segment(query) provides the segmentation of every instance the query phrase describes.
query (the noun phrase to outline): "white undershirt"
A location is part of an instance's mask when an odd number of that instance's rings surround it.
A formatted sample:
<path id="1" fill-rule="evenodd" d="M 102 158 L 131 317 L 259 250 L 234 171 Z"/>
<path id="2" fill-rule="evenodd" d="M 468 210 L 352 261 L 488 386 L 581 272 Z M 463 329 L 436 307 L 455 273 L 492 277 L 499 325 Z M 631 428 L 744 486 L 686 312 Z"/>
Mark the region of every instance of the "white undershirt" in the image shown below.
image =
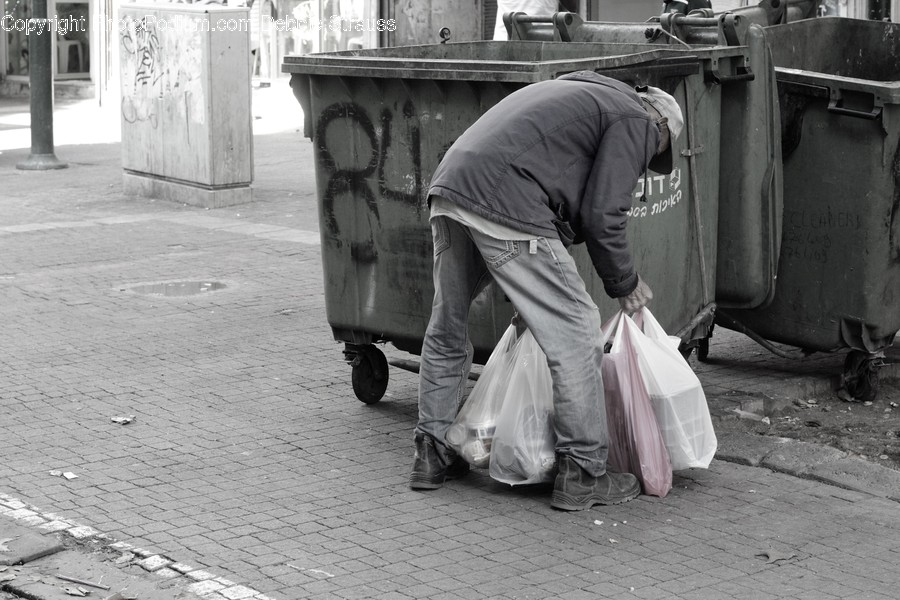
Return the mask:
<path id="1" fill-rule="evenodd" d="M 471 211 L 465 209 L 439 196 L 432 196 L 430 217 L 444 216 L 476 230 L 483 234 L 499 240 L 527 240 L 534 239 L 534 235 L 522 232 L 487 219 Z"/>

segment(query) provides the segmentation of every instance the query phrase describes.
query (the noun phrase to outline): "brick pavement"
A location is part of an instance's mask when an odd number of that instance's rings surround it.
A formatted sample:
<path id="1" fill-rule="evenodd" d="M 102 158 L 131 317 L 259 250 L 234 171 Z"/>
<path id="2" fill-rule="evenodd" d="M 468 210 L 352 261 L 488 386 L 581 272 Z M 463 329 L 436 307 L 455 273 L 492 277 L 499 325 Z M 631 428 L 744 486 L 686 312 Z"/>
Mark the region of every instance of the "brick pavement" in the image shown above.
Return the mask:
<path id="1" fill-rule="evenodd" d="M 0 355 L 0 513 L 27 519 L 36 526 L 56 521 L 178 564 L 187 585 L 207 598 L 572 598 L 799 598 L 895 598 L 900 534 L 898 494 L 850 490 L 769 469 L 716 460 L 709 470 L 680 473 L 665 500 L 645 496 L 625 505 L 570 514 L 549 510 L 549 489 L 509 489 L 476 472 L 433 493 L 412 492 L 406 487 L 415 414 L 416 376 L 393 368 L 387 396 L 378 405 L 364 405 L 353 396 L 349 373 L 325 319 L 310 145 L 285 118 L 274 119 L 270 113 L 294 109 L 288 90 L 276 87 L 254 99 L 267 109 L 257 121 L 255 203 L 215 211 L 121 196 L 118 144 L 57 145 L 57 156 L 73 165 L 68 170 L 38 173 L 15 171 L 14 165 L 28 154 L 0 129 Z M 837 360 L 826 356 L 801 366 L 788 365 L 736 335 L 723 332 L 712 339 L 712 363 L 697 367 L 710 394 L 817 391 Z M 182 297 L 147 296 L 132 290 L 137 285 L 172 281 L 223 282 L 223 290 Z M 76 123 L 59 119 L 77 140 L 88 109 L 78 106 Z M 0 106 L 0 124 L 21 119 L 22 107 Z M 112 416 L 136 415 L 129 425 L 114 424 Z M 50 470 L 72 471 L 76 480 L 52 476 Z M 387 347 L 388 357 L 407 357 Z"/>

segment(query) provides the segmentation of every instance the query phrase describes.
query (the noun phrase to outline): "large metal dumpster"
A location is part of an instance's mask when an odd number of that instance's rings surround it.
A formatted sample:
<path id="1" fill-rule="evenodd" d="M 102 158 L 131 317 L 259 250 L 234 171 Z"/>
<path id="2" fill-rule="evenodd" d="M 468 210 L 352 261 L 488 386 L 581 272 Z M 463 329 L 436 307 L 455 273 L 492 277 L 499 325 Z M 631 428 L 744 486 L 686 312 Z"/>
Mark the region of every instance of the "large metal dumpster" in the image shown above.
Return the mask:
<path id="1" fill-rule="evenodd" d="M 774 56 L 782 122 L 781 140 L 784 172 L 784 221 L 776 290 L 771 304 L 757 309 L 720 312 L 716 322 L 756 337 L 813 351 L 849 350 L 843 376 L 847 392 L 859 399 L 871 398 L 878 390 L 874 368 L 883 349 L 891 345 L 900 326 L 900 76 L 900 24 L 825 16 L 766 28 L 766 35 Z"/>
<path id="2" fill-rule="evenodd" d="M 699 51 L 676 51 L 645 44 L 590 44 L 518 41 L 453 43 L 285 57 L 284 71 L 291 74 L 291 85 L 305 114 L 305 131 L 316 147 L 316 167 L 327 317 L 336 340 L 344 342 L 357 397 L 366 402 L 377 402 L 386 390 L 388 365 L 374 343 L 388 341 L 400 349 L 418 355 L 430 313 L 432 295 L 432 245 L 426 200 L 429 178 L 445 151 L 463 131 L 503 97 L 525 85 L 587 68 L 634 83 L 656 85 L 675 95 L 686 115 L 685 133 L 676 145 L 676 168 L 671 175 L 649 174 L 647 191 L 638 183 L 629 231 L 638 269 L 655 291 L 654 312 L 666 329 L 688 340 L 705 338 L 711 325 L 715 274 L 721 85 L 710 75 L 714 71 L 725 76 L 739 72 L 746 58 L 742 47 L 714 47 Z M 484 361 L 508 324 L 513 308 L 495 286 L 490 286 L 474 303 L 470 319 L 470 334 L 479 363 Z M 606 297 L 583 246 L 572 250 L 589 288 L 604 315 L 611 315 L 619 306 Z M 638 201 L 646 191 L 646 203 Z"/>

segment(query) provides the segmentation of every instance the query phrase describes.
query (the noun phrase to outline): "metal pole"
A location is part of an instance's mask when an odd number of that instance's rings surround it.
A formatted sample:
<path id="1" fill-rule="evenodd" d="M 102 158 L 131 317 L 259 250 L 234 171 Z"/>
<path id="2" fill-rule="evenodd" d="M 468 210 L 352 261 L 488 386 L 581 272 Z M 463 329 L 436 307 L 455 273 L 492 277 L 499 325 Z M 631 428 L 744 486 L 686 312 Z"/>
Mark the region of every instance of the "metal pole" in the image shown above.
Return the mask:
<path id="1" fill-rule="evenodd" d="M 65 168 L 69 165 L 58 160 L 54 153 L 53 132 L 53 113 L 52 50 L 52 36 L 56 33 L 50 28 L 51 23 L 48 19 L 47 0 L 34 0 L 32 17 L 28 22 L 28 34 L 31 134 L 31 155 L 15 167 L 22 170 L 44 170 Z"/>

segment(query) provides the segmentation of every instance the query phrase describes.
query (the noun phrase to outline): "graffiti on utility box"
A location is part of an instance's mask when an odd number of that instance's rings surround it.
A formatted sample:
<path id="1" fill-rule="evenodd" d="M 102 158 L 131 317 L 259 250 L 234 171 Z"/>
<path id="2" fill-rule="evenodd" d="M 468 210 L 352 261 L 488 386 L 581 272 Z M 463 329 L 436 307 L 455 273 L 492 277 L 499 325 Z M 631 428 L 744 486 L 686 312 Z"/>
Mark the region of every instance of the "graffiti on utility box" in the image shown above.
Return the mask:
<path id="1" fill-rule="evenodd" d="M 154 128 L 158 128 L 161 112 L 176 113 L 179 119 L 200 123 L 204 122 L 203 100 L 204 96 L 199 77 L 201 73 L 202 53 L 199 35 L 187 36 L 176 30 L 157 26 L 157 20 L 147 15 L 124 15 L 120 29 L 122 117 L 127 123 L 148 122 Z"/>

